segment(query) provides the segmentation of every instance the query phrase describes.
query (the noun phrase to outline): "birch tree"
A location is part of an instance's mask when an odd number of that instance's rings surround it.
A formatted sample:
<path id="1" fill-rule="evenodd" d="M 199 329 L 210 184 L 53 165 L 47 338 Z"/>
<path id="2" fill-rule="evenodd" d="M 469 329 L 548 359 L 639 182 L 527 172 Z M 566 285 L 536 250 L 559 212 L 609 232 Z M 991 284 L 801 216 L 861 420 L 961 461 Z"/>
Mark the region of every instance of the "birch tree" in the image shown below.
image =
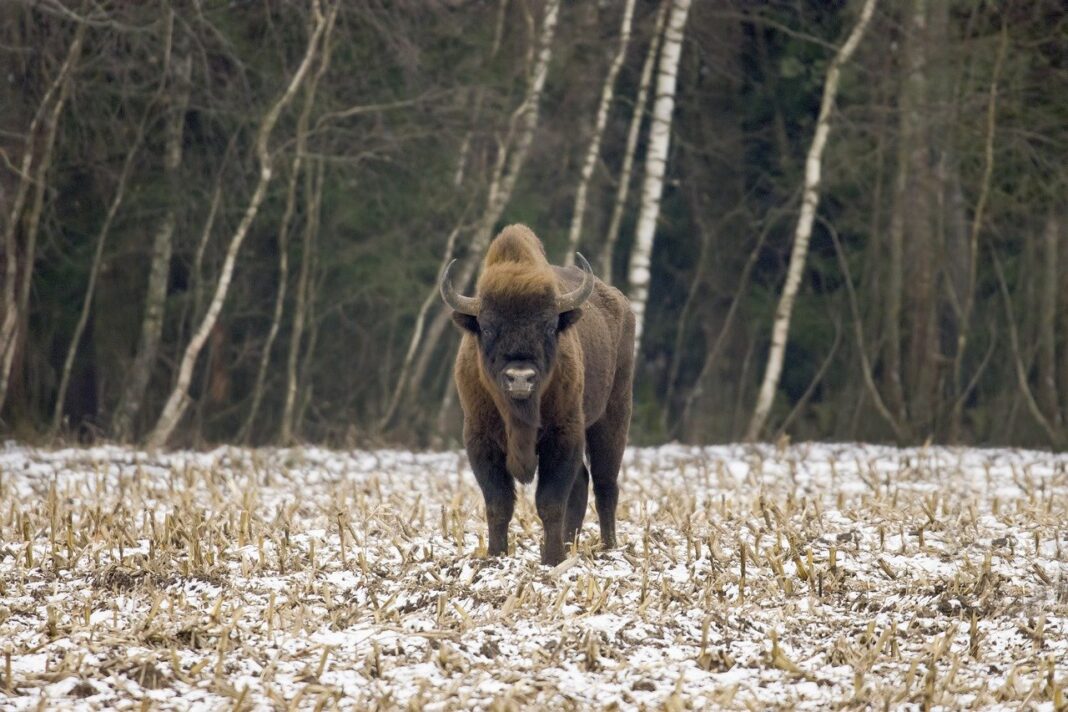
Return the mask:
<path id="1" fill-rule="evenodd" d="M 332 26 L 338 10 L 338 4 L 331 5 L 324 16 L 319 0 L 312 0 L 313 26 L 302 61 L 284 91 L 265 113 L 256 135 L 256 152 L 260 168 L 259 175 L 255 188 L 240 222 L 232 235 L 225 256 L 220 276 L 207 311 L 183 354 L 176 383 L 157 422 L 146 441 L 149 448 L 157 448 L 165 445 L 189 404 L 188 390 L 196 360 L 216 323 L 226 298 L 239 250 L 259 210 L 273 176 L 273 159 L 269 145 L 271 134 L 280 115 L 299 90 L 323 44 L 323 37 L 328 27 Z"/>
<path id="2" fill-rule="evenodd" d="M 37 234 L 49 168 L 60 117 L 69 94 L 72 74 L 82 52 L 87 25 L 81 22 L 76 31 L 64 61 L 38 107 L 25 137 L 26 145 L 22 158 L 19 179 L 4 231 L 5 275 L 3 290 L 3 316 L 0 322 L 0 412 L 6 399 L 14 357 L 18 347 L 20 323 L 26 316 L 35 259 Z M 19 284 L 17 235 L 31 184 L 34 190 L 29 212 L 25 215 L 22 280 Z M 40 157 L 35 161 L 39 129 L 42 133 Z"/>
<path id="3" fill-rule="evenodd" d="M 640 352 L 651 273 L 651 258 L 662 194 L 674 111 L 678 68 L 691 0 L 672 0 L 671 9 L 660 52 L 654 108 L 650 126 L 640 209 L 628 270 L 628 293 L 636 319 L 635 352 Z"/>
<path id="4" fill-rule="evenodd" d="M 551 60 L 560 4 L 559 0 L 551 0 L 546 4 L 545 15 L 537 45 L 537 53 L 522 103 L 512 115 L 507 136 L 499 152 L 487 196 L 485 209 L 478 222 L 468 250 L 468 257 L 457 267 L 455 285 L 461 290 L 467 287 L 473 278 L 483 255 L 493 235 L 494 229 L 510 199 L 527 157 L 539 120 L 539 107 Z M 449 310 L 441 308 L 428 329 L 421 355 L 416 363 L 410 382 L 413 386 L 421 382 L 443 332 L 449 321 Z"/>
<path id="5" fill-rule="evenodd" d="M 587 205 L 587 192 L 599 154 L 604 130 L 613 98 L 615 83 L 625 58 L 630 38 L 635 0 L 626 0 L 623 12 L 619 44 L 604 83 L 596 117 L 594 129 L 581 171 L 579 184 L 577 189 L 568 239 L 568 248 L 564 257 L 564 265 L 573 267 L 575 251 L 579 248 L 583 221 Z"/>
<path id="6" fill-rule="evenodd" d="M 307 306 L 310 300 L 310 277 L 314 254 L 313 249 L 319 225 L 322 197 L 324 168 L 322 159 L 315 159 L 315 172 L 308 171 L 305 177 L 306 215 L 302 243 L 302 258 L 297 287 L 296 301 L 286 364 L 286 384 L 279 439 L 283 445 L 288 445 L 294 440 L 294 411 L 298 387 L 297 368 L 304 328 L 308 312 Z"/>
<path id="7" fill-rule="evenodd" d="M 75 360 L 80 342 L 87 324 L 100 271 L 104 249 L 113 223 L 125 198 L 130 175 L 136 158 L 142 145 L 147 121 L 152 107 L 150 103 L 137 129 L 137 133 L 124 161 L 108 210 L 102 223 L 98 234 L 82 306 L 71 339 L 63 365 L 55 399 L 49 433 L 50 437 L 54 437 L 61 426 L 64 404 Z M 169 64 L 169 57 L 164 64 Z"/>
<path id="8" fill-rule="evenodd" d="M 144 140 L 146 127 L 152 111 L 166 87 L 172 53 L 174 16 L 172 11 L 168 16 L 163 29 L 163 71 L 159 87 L 146 108 L 136 129 L 136 133 L 125 159 L 108 209 L 99 231 L 81 309 L 71 339 L 63 365 L 53 407 L 53 412 L 48 435 L 53 438 L 60 428 L 65 400 L 76 355 L 87 324 L 100 271 L 104 249 L 113 223 L 125 198 L 130 175 Z"/>
<path id="9" fill-rule="evenodd" d="M 1058 225 L 1054 212 L 1049 210 L 1042 233 L 1042 261 L 1040 302 L 1038 318 L 1038 383 L 1043 405 L 1058 428 L 1063 426 L 1064 420 L 1058 396 L 1058 387 L 1056 369 L 1056 335 L 1058 262 Z"/>
<path id="10" fill-rule="evenodd" d="M 434 305 L 439 304 L 439 293 L 436 284 L 427 292 L 418 310 L 407 350 L 385 411 L 377 423 L 377 428 L 380 432 L 391 423 L 408 388 L 410 376 L 422 338 L 427 317 Z M 476 91 L 470 126 L 460 144 L 455 172 L 452 177 L 452 186 L 458 190 L 463 186 L 474 130 L 481 118 L 486 86 L 479 86 Z M 454 225 L 445 242 L 445 250 L 438 268 L 439 275 L 451 261 L 467 215 L 465 210 L 459 221 Z M 497 57 L 503 36 L 508 0 L 501 0 L 498 7 L 494 34 L 487 61 L 491 62 Z"/>
<path id="11" fill-rule="evenodd" d="M 177 217 L 177 196 L 179 192 L 179 169 L 181 165 L 185 117 L 190 94 L 191 56 L 183 50 L 175 61 L 172 81 L 170 113 L 166 126 L 166 144 L 164 156 L 164 172 L 171 195 L 154 235 L 138 348 L 126 379 L 113 422 L 112 429 L 115 438 L 123 442 L 131 437 L 135 418 L 140 409 L 153 367 L 157 358 L 164 321 L 168 279 Z"/>
<path id="12" fill-rule="evenodd" d="M 654 24 L 654 28 L 642 67 L 637 93 L 635 98 L 624 150 L 624 154 L 611 216 L 601 257 L 602 278 L 607 283 L 612 283 L 614 254 L 632 175 L 634 160 L 653 72 L 662 39 L 664 22 L 668 5 L 666 0 L 659 5 Z"/>
<path id="13" fill-rule="evenodd" d="M 303 104 L 297 121 L 294 152 L 289 171 L 286 201 L 278 232 L 277 244 L 279 253 L 278 284 L 271 323 L 263 348 L 252 393 L 252 402 L 238 439 L 247 443 L 264 394 L 264 388 L 272 347 L 279 332 L 284 311 L 285 298 L 287 294 L 289 237 L 290 226 L 295 212 L 297 187 L 305 159 L 311 114 L 315 104 L 318 86 L 329 65 L 330 49 L 329 42 L 330 32 L 328 31 L 324 40 L 324 49 L 321 60 L 306 88 Z"/>
<path id="14" fill-rule="evenodd" d="M 746 439 L 754 440 L 760 437 L 766 423 L 780 380 L 793 307 L 805 265 L 813 224 L 820 198 L 820 185 L 823 153 L 830 129 L 830 118 L 834 107 L 842 68 L 855 51 L 866 30 L 874 10 L 875 0 L 865 0 L 860 17 L 844 44 L 839 48 L 827 71 L 815 134 L 806 159 L 804 183 L 801 210 L 794 234 L 794 242 L 782 294 L 774 318 L 771 345 L 765 372 L 754 410 L 747 429 Z"/>

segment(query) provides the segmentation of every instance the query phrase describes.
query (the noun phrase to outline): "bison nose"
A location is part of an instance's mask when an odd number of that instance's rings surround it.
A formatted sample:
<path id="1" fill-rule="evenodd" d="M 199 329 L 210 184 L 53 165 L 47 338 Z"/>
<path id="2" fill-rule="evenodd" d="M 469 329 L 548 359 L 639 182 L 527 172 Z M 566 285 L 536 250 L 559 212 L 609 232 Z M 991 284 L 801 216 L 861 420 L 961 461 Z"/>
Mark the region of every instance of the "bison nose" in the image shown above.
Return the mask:
<path id="1" fill-rule="evenodd" d="M 511 391 L 528 392 L 533 390 L 536 372 L 533 368 L 520 368 L 512 367 L 505 370 L 504 374 L 507 387 Z"/>

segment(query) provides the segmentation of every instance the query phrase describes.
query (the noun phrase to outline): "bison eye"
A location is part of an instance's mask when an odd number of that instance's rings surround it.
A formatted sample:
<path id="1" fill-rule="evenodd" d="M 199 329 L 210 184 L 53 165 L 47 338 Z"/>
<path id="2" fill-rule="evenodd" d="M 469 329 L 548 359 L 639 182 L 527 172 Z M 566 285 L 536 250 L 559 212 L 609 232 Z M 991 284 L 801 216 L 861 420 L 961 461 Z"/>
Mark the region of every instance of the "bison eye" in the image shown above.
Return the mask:
<path id="1" fill-rule="evenodd" d="M 484 327 L 480 330 L 484 338 L 491 338 L 495 335 L 493 329 Z"/>
<path id="2" fill-rule="evenodd" d="M 552 337 L 557 333 L 557 324 L 548 324 L 545 328 L 546 335 Z"/>

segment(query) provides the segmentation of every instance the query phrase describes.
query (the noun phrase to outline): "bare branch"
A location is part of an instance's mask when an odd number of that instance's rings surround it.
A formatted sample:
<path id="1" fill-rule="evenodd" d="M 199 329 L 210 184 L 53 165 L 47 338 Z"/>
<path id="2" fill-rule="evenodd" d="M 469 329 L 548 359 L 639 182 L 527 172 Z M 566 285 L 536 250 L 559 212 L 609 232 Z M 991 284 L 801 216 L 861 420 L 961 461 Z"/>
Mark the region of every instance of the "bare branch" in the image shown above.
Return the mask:
<path id="1" fill-rule="evenodd" d="M 1016 327 L 1014 310 L 1000 259 L 992 247 L 991 252 L 1000 290 L 1004 303 L 1018 386 L 1030 413 L 1046 434 L 1052 447 L 1059 450 L 1063 445 L 1064 441 L 1061 433 L 1057 432 L 1042 412 L 1036 401 L 1028 381 L 1027 369 L 1024 364 L 1020 353 L 1018 332 Z"/>
<path id="2" fill-rule="evenodd" d="M 860 359 L 863 379 L 878 412 L 891 427 L 899 443 L 906 441 L 906 434 L 900 424 L 887 407 L 874 381 L 863 332 L 862 320 L 849 267 L 836 228 L 820 216 L 816 217 L 827 228 L 835 247 L 837 259 L 844 279 L 853 322 L 858 354 Z"/>
<path id="3" fill-rule="evenodd" d="M 849 60 L 864 34 L 874 10 L 875 0 L 866 0 L 859 19 L 845 43 L 839 50 L 828 68 L 816 130 L 806 161 L 802 207 L 796 229 L 787 276 L 774 320 L 771 347 L 761 388 L 747 431 L 746 439 L 755 440 L 760 437 L 772 406 L 781 374 L 794 301 L 799 288 L 806 259 L 813 221 L 818 206 L 823 152 L 830 129 L 830 116 L 834 108 L 842 66 Z"/>
<path id="4" fill-rule="evenodd" d="M 196 359 L 215 325 L 226 297 L 239 249 L 261 205 L 273 175 L 272 158 L 269 149 L 270 136 L 283 109 L 290 103 L 306 77 L 319 49 L 323 33 L 337 15 L 338 4 L 331 5 L 327 17 L 323 18 L 318 0 L 313 0 L 312 6 L 316 21 L 302 61 L 283 93 L 265 113 L 256 138 L 256 151 L 260 166 L 259 180 L 240 223 L 232 236 L 212 301 L 198 329 L 186 347 L 179 370 L 177 382 L 153 430 L 147 438 L 148 447 L 156 448 L 165 445 L 188 405 L 188 389 Z"/>

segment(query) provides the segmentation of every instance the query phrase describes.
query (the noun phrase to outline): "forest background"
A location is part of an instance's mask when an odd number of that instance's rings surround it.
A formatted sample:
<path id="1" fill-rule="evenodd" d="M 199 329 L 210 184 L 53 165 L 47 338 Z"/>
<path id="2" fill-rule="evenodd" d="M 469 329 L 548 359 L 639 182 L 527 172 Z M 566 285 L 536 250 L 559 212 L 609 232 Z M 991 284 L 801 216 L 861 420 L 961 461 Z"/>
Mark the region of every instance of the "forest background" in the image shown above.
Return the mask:
<path id="1" fill-rule="evenodd" d="M 558 264 L 582 250 L 600 275 L 636 298 L 643 318 L 632 441 L 723 442 L 745 437 L 1021 445 L 1064 448 L 1068 436 L 1068 8 L 1058 0 L 889 0 L 861 2 L 706 0 L 435 0 L 164 2 L 9 0 L 0 5 L 0 436 L 35 442 L 117 440 L 147 444 L 286 443 L 456 445 L 461 419 L 450 376 L 457 335 L 436 293 L 440 269 L 455 256 L 467 292 L 489 237 L 511 221 L 532 225 Z M 799 269 L 780 378 L 773 379 L 767 419 L 753 419 L 791 262 Z M 795 248 L 809 153 L 822 115 L 827 130 L 810 236 L 799 263 Z M 857 28 L 866 30 L 840 66 L 834 59 Z M 835 66 L 841 75 L 828 112 L 820 113 Z"/>

